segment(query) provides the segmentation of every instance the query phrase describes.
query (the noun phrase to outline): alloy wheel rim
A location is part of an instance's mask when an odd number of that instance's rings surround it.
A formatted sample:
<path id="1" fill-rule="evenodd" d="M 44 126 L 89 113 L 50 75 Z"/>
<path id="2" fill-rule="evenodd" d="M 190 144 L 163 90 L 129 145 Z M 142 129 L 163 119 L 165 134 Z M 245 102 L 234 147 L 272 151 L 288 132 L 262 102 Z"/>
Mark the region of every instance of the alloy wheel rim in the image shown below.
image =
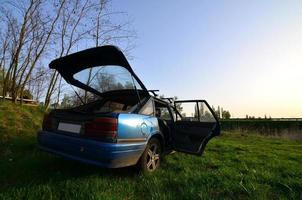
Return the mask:
<path id="1" fill-rule="evenodd" d="M 154 171 L 157 167 L 159 163 L 160 155 L 160 150 L 158 146 L 156 145 L 158 144 L 152 144 L 148 150 L 147 153 L 147 167 L 148 171 Z"/>

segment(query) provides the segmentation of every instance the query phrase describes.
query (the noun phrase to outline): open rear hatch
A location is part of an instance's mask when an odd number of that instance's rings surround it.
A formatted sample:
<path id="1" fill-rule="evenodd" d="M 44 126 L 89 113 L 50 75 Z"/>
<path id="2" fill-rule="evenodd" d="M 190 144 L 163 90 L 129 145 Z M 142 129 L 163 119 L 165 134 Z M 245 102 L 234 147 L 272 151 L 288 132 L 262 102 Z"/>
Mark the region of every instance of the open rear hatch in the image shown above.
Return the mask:
<path id="1" fill-rule="evenodd" d="M 108 45 L 99 47 L 88 49 L 53 60 L 48 66 L 52 69 L 56 69 L 67 82 L 73 85 L 100 96 L 105 92 L 116 90 L 126 90 L 124 89 L 142 90 L 148 93 L 147 89 L 134 72 L 123 53 L 115 46 Z"/>

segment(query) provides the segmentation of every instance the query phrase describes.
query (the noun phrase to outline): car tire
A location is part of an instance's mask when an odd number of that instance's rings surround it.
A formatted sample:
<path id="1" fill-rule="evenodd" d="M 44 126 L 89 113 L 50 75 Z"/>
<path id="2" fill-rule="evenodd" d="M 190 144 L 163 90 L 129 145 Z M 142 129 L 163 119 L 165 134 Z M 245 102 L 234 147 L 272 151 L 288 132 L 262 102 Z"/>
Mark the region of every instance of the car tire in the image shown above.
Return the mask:
<path id="1" fill-rule="evenodd" d="M 147 145 L 147 146 L 139 161 L 138 166 L 143 172 L 145 172 L 149 173 L 154 171 L 159 168 L 161 160 L 162 150 L 161 144 L 157 138 L 151 138 Z"/>

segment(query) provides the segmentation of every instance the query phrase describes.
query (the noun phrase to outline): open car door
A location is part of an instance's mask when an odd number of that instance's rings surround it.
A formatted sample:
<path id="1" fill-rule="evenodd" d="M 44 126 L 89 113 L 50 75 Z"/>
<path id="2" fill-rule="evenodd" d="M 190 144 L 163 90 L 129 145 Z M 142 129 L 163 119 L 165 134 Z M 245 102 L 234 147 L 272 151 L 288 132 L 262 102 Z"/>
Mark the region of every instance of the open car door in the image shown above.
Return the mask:
<path id="1" fill-rule="evenodd" d="M 187 153 L 201 155 L 203 152 L 207 143 L 211 138 L 220 134 L 220 125 L 218 119 L 213 111 L 209 105 L 205 100 L 186 100 L 182 101 L 175 101 L 174 103 L 176 114 L 175 128 L 172 134 L 173 141 L 173 145 L 175 150 Z"/>

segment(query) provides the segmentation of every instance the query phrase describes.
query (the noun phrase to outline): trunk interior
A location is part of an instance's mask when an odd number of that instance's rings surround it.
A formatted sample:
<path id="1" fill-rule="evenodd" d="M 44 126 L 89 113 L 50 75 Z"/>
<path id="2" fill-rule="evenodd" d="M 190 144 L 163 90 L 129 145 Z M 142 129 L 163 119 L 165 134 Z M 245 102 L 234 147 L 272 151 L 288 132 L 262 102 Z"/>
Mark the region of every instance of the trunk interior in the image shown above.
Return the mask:
<path id="1" fill-rule="evenodd" d="M 85 125 L 97 119 L 104 118 L 113 118 L 117 119 L 120 113 L 136 113 L 140 108 L 140 107 L 146 99 L 143 95 L 141 99 L 141 103 L 139 103 L 139 98 L 137 97 L 137 93 L 125 93 L 124 90 L 121 94 L 121 92 L 108 95 L 99 100 L 73 108 L 69 109 L 56 109 L 51 111 L 46 119 L 44 119 L 43 126 L 43 130 L 51 131 L 55 133 L 79 137 L 88 138 L 85 134 Z"/>

